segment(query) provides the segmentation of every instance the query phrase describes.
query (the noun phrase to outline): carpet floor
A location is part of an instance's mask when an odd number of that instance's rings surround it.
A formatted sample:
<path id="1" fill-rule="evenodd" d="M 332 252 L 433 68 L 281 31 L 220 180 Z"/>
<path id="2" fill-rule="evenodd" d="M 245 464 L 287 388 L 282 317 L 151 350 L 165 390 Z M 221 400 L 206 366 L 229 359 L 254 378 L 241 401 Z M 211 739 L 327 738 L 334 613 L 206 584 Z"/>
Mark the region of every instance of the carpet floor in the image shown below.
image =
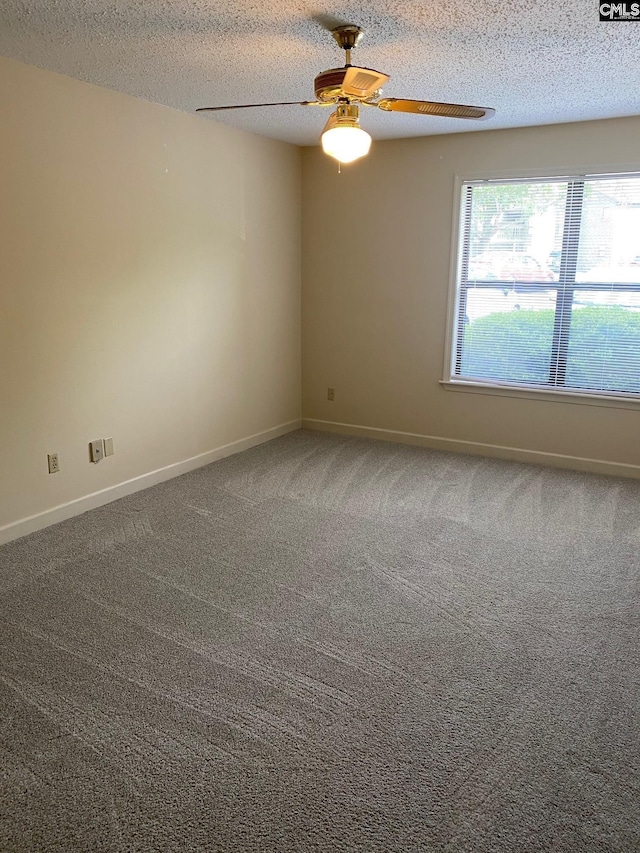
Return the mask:
<path id="1" fill-rule="evenodd" d="M 640 482 L 554 470 L 302 430 L 0 547 L 0 851 L 139 853 L 293 851 L 573 852 L 640 851 Z"/>

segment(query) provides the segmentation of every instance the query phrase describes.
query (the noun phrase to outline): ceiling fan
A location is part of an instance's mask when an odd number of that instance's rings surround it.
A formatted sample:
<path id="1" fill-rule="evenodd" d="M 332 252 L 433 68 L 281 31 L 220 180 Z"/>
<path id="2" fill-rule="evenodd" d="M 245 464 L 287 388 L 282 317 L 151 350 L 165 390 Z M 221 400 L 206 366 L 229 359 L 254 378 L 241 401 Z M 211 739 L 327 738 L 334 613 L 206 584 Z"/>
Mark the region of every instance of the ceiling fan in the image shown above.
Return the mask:
<path id="1" fill-rule="evenodd" d="M 324 71 L 317 75 L 314 82 L 316 101 L 263 103 L 200 108 L 195 112 L 209 112 L 270 106 L 298 105 L 305 106 L 334 106 L 335 110 L 331 114 L 322 132 L 322 145 L 325 152 L 342 163 L 351 162 L 367 154 L 371 143 L 371 136 L 359 126 L 359 109 L 361 105 L 375 107 L 391 112 L 399 112 L 477 120 L 490 119 L 496 113 L 493 108 L 428 101 L 397 98 L 382 98 L 381 87 L 390 79 L 389 75 L 367 68 L 351 64 L 351 52 L 357 45 L 364 32 L 359 26 L 349 24 L 336 27 L 331 33 L 339 46 L 345 50 L 346 58 L 345 66 Z"/>

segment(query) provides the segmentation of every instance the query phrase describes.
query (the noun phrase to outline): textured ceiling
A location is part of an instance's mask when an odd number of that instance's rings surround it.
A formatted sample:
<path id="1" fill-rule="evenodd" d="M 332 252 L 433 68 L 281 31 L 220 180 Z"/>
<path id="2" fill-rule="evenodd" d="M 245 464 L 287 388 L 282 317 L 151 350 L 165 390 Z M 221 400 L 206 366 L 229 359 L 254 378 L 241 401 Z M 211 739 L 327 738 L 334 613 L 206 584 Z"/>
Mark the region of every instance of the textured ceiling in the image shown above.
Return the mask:
<path id="1" fill-rule="evenodd" d="M 343 65 L 345 58 L 328 31 L 338 23 L 356 23 L 366 31 L 352 61 L 391 74 L 384 95 L 494 106 L 497 115 L 487 123 L 388 113 L 368 108 L 362 111 L 362 125 L 378 139 L 541 124 L 640 114 L 640 22 L 598 22 L 598 0 L 544 1 L 450 0 L 428 3 L 411 0 L 379 0 L 365 4 L 327 0 L 321 6 L 284 0 L 108 0 L 3 0 L 0 9 L 0 54 L 191 113 L 198 106 L 313 99 L 313 79 L 320 70 Z M 303 145 L 316 144 L 329 112 L 319 108 L 291 106 L 227 112 L 202 119 L 220 121 L 260 134 Z"/>

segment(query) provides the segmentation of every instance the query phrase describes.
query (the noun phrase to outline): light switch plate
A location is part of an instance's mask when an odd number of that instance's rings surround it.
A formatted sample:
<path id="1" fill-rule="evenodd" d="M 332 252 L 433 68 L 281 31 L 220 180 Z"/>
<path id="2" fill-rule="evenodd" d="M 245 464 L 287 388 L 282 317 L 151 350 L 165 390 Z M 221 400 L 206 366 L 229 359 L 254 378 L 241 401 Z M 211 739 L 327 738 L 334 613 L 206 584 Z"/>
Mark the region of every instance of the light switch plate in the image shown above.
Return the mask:
<path id="1" fill-rule="evenodd" d="M 114 455 L 114 443 L 112 437 L 103 439 L 104 445 L 104 455 L 105 457 Z"/>

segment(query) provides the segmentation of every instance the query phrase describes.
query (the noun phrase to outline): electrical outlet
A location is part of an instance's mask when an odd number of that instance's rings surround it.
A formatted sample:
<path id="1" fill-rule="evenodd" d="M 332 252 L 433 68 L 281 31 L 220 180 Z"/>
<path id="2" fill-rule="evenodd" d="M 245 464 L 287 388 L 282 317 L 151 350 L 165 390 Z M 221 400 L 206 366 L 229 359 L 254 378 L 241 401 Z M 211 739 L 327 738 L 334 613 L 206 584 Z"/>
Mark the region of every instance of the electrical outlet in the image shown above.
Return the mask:
<path id="1" fill-rule="evenodd" d="M 106 438 L 103 440 L 104 448 L 104 455 L 105 457 L 109 456 L 114 455 L 114 445 L 113 438 Z"/>
<path id="2" fill-rule="evenodd" d="M 48 470 L 51 475 L 60 471 L 60 465 L 59 454 L 57 453 L 48 454 Z"/>
<path id="3" fill-rule="evenodd" d="M 103 440 L 101 439 L 91 441 L 89 446 L 90 450 L 90 459 L 92 463 L 97 463 L 103 458 L 104 454 Z"/>
<path id="4" fill-rule="evenodd" d="M 331 387 L 327 387 L 327 400 L 330 401 L 334 401 L 335 399 L 335 388 Z"/>

